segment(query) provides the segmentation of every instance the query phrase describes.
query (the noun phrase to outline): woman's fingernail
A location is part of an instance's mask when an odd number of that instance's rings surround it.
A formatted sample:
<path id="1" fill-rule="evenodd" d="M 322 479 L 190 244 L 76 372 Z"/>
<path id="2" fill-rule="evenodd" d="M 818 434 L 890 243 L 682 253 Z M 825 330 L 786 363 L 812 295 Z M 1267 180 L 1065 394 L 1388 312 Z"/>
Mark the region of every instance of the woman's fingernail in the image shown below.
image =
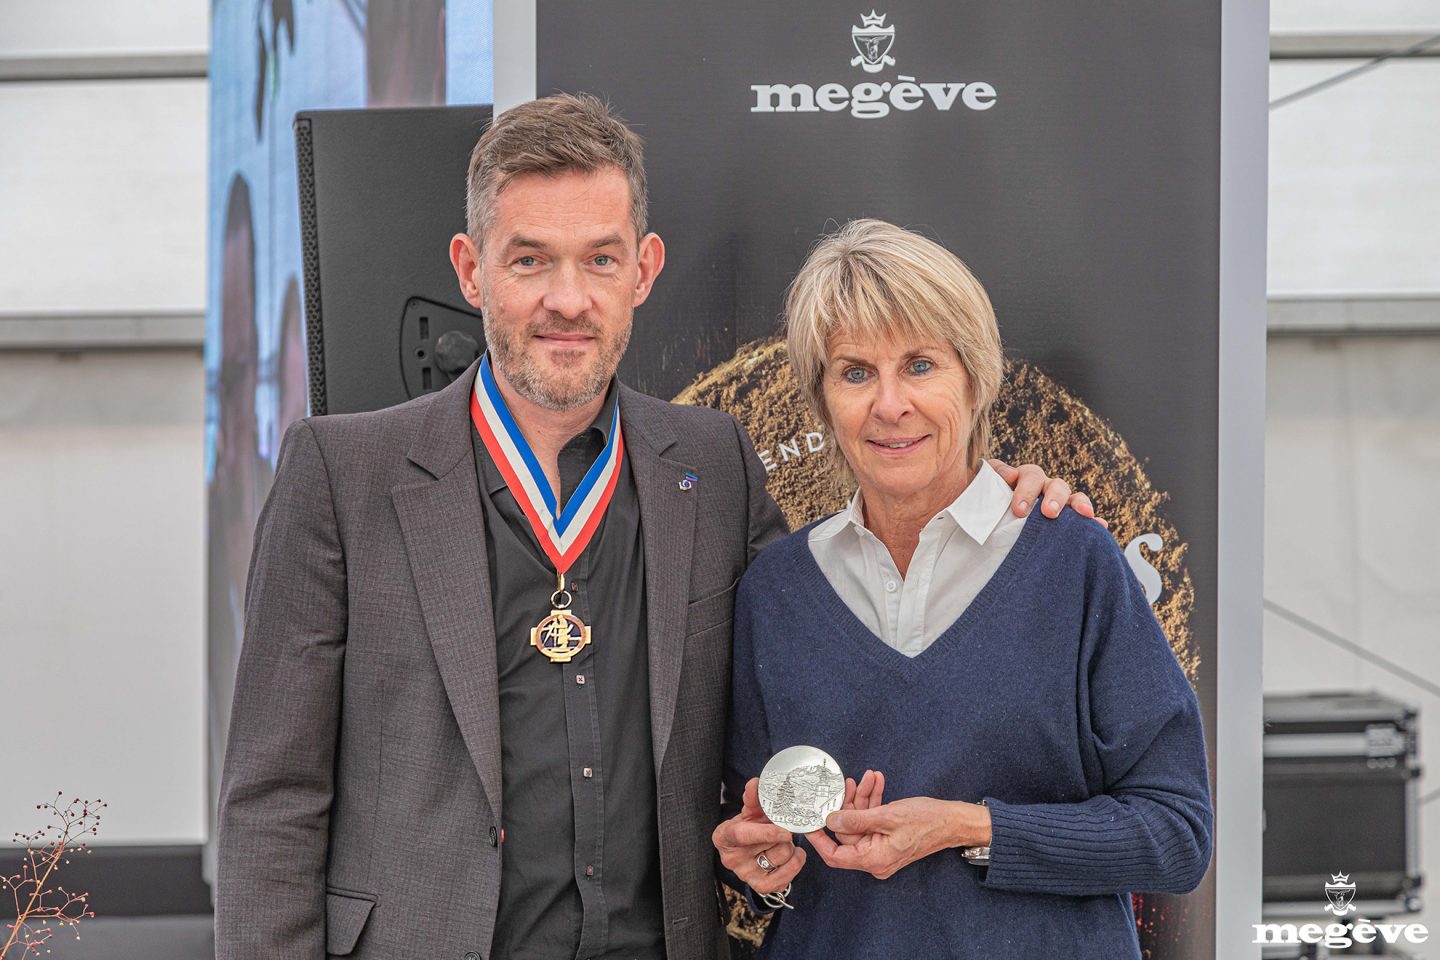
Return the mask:
<path id="1" fill-rule="evenodd" d="M 1049 507 L 1054 510 L 1058 510 L 1059 506 L 1058 501 L 1052 499 L 1049 503 Z"/>
<path id="2" fill-rule="evenodd" d="M 1022 511 L 1028 510 L 1028 502 L 1024 500 L 1020 500 L 1020 507 Z"/>

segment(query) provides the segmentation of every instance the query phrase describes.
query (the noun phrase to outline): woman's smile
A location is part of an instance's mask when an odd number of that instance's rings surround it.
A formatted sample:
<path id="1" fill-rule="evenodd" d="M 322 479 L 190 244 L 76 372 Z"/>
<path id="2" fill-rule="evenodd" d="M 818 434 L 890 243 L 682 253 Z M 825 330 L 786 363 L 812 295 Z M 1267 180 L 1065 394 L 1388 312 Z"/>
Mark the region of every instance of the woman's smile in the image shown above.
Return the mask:
<path id="1" fill-rule="evenodd" d="M 929 439 L 928 435 L 914 437 L 894 438 L 881 438 L 867 440 L 867 444 L 884 456 L 905 456 L 917 450 L 925 441 Z"/>

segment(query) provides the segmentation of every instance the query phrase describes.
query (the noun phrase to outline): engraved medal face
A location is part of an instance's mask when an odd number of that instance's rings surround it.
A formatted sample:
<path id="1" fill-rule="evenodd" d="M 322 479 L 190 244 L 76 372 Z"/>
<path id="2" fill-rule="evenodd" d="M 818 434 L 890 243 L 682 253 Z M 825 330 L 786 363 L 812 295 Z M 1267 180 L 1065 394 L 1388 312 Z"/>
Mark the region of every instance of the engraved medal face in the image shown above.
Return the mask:
<path id="1" fill-rule="evenodd" d="M 759 798 L 762 809 L 772 822 L 794 833 L 807 833 L 822 828 L 828 815 L 840 809 L 844 802 L 845 778 L 837 763 L 828 753 L 815 747 L 801 745 L 788 748 L 777 753 L 766 765 L 760 776 Z"/>
<path id="2" fill-rule="evenodd" d="M 567 663 L 591 641 L 591 628 L 565 609 L 556 609 L 530 631 L 530 643 L 554 663 Z"/>

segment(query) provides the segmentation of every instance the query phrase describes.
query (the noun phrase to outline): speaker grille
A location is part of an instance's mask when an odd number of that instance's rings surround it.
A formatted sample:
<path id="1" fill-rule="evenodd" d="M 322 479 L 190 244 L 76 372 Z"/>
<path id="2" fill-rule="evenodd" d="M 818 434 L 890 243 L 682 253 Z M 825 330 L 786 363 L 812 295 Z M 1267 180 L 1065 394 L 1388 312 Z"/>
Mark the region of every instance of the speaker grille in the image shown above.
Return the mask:
<path id="1" fill-rule="evenodd" d="M 305 335 L 307 353 L 309 415 L 327 414 L 321 298 L 320 293 L 318 221 L 316 212 L 314 164 L 311 125 L 309 119 L 298 119 L 295 123 L 304 282 Z"/>

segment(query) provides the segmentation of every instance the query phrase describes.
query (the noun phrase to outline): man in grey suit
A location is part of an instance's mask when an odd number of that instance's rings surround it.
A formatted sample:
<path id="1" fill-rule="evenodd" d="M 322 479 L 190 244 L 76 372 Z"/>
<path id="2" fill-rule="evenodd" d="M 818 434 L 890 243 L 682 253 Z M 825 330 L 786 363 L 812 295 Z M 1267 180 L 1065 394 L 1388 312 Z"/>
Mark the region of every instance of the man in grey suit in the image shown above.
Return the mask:
<path id="1" fill-rule="evenodd" d="M 647 227 L 640 141 L 593 98 L 558 96 L 507 111 L 481 138 L 471 158 L 466 231 L 452 240 L 451 255 L 464 297 L 484 314 L 488 355 L 445 390 L 378 412 L 301 420 L 286 433 L 273 490 L 258 523 L 220 803 L 216 939 L 219 960 L 262 957 L 457 960 L 575 957 L 710 960 L 727 954 L 717 904 L 711 833 L 718 821 L 734 586 L 755 552 L 786 529 L 746 433 L 726 413 L 659 402 L 614 379 L 638 307 L 663 267 L 664 245 Z M 1017 484 L 1016 503 L 1041 493 L 1044 475 L 1030 467 Z M 1065 503 L 1069 488 L 1052 480 L 1045 497 Z"/>

